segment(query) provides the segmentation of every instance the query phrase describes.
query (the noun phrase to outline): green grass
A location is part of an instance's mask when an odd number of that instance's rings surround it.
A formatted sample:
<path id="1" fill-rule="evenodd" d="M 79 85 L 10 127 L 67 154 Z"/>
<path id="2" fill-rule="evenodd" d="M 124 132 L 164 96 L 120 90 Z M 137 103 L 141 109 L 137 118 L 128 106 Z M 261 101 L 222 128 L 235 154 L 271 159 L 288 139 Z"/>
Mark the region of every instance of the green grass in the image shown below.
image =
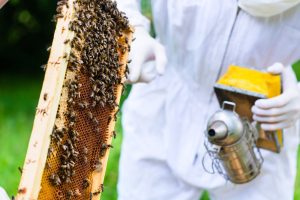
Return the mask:
<path id="1" fill-rule="evenodd" d="M 19 166 L 23 166 L 23 163 L 31 131 L 35 109 L 36 104 L 37 106 L 38 97 L 42 82 L 23 78 L 15 77 L 11 79 L 5 78 L 0 78 L 0 150 L 0 185 L 4 187 L 8 192 L 10 194 L 15 194 L 20 176 L 18 169 Z"/>

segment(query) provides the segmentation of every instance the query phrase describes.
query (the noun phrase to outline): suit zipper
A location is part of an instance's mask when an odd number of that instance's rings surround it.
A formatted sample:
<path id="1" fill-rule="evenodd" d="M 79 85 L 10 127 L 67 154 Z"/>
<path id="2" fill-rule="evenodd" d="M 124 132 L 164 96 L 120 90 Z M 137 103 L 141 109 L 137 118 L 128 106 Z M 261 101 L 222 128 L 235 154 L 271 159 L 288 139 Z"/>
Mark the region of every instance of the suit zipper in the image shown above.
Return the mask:
<path id="1" fill-rule="evenodd" d="M 242 8 L 238 7 L 237 10 L 235 18 L 229 35 L 226 46 L 222 60 L 218 74 L 216 82 L 218 80 L 221 74 L 224 62 L 225 61 L 229 46 L 231 39 L 235 26 L 235 25 L 237 21 L 238 16 L 241 9 Z M 194 166 L 197 162 L 198 158 L 198 153 L 199 147 L 197 149 L 197 154 L 196 152 L 193 162 L 193 164 Z M 210 105 L 213 99 L 214 92 L 212 92 L 209 102 L 209 106 Z M 208 114 L 207 112 L 206 116 Z M 200 145 L 199 143 L 198 147 L 199 145 Z"/>

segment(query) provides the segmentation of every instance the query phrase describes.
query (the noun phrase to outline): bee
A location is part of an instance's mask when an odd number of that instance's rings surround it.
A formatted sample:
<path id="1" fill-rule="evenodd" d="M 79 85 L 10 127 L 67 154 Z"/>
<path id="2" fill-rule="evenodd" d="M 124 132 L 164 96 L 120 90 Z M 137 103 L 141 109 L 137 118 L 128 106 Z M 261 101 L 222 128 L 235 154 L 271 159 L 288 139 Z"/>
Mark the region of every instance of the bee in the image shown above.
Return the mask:
<path id="1" fill-rule="evenodd" d="M 66 195 L 68 199 L 71 199 L 72 196 L 74 196 L 74 194 L 72 190 L 68 190 Z"/>
<path id="2" fill-rule="evenodd" d="M 95 96 L 95 92 L 91 92 L 90 97 L 90 98 L 94 98 Z"/>
<path id="3" fill-rule="evenodd" d="M 63 34 L 65 30 L 65 27 L 62 27 L 61 35 L 62 34 Z"/>
<path id="4" fill-rule="evenodd" d="M 46 162 L 46 167 L 47 169 L 51 168 L 51 164 L 50 166 L 49 162 Z"/>
<path id="5" fill-rule="evenodd" d="M 75 121 L 77 115 L 75 111 L 72 111 L 68 113 L 68 117 L 71 121 Z"/>
<path id="6" fill-rule="evenodd" d="M 75 102 L 73 98 L 69 98 L 67 102 L 70 104 L 75 104 Z"/>
<path id="7" fill-rule="evenodd" d="M 85 164 L 89 161 L 88 160 L 86 156 L 83 156 L 83 160 Z"/>
<path id="8" fill-rule="evenodd" d="M 112 119 L 112 116 L 110 116 L 109 115 L 107 124 L 108 126 L 111 121 Z"/>
<path id="9" fill-rule="evenodd" d="M 75 189 L 74 192 L 74 196 L 78 196 L 76 197 L 81 196 L 81 194 L 79 190 L 80 189 Z"/>
<path id="10" fill-rule="evenodd" d="M 54 174 L 51 174 L 49 178 L 52 183 L 57 186 L 61 184 L 61 180 L 58 175 L 57 175 L 53 173 Z"/>
<path id="11" fill-rule="evenodd" d="M 75 166 L 75 162 L 71 160 L 69 164 L 72 168 L 73 167 Z M 78 151 L 77 154 L 78 156 Z"/>
<path id="12" fill-rule="evenodd" d="M 18 189 L 18 193 L 21 194 L 25 194 L 27 190 L 25 187 L 23 188 Z"/>
<path id="13" fill-rule="evenodd" d="M 117 113 L 115 113 L 114 116 L 114 120 L 116 123 L 117 119 Z"/>
<path id="14" fill-rule="evenodd" d="M 19 172 L 22 174 L 23 170 L 21 167 L 18 167 Z"/>
<path id="15" fill-rule="evenodd" d="M 90 182 L 89 179 L 85 178 L 87 179 L 84 179 L 82 184 L 84 189 L 88 188 L 90 186 Z"/>
<path id="16" fill-rule="evenodd" d="M 71 171 L 71 175 L 72 177 L 76 174 L 74 169 L 72 170 Z"/>
<path id="17" fill-rule="evenodd" d="M 76 92 L 75 91 L 74 96 L 80 98 L 81 97 L 81 93 L 80 92 Z"/>
<path id="18" fill-rule="evenodd" d="M 49 52 L 51 51 L 51 46 L 50 46 L 46 49 L 48 53 Z"/>
<path id="19" fill-rule="evenodd" d="M 99 102 L 101 98 L 100 96 L 96 96 L 95 99 L 96 102 Z"/>
<path id="20" fill-rule="evenodd" d="M 92 102 L 92 107 L 95 108 L 97 104 L 97 102 L 95 101 Z"/>
<path id="21" fill-rule="evenodd" d="M 69 168 L 69 165 L 65 164 L 67 165 L 61 165 L 60 167 L 61 169 L 65 169 Z"/>
<path id="22" fill-rule="evenodd" d="M 92 118 L 94 119 L 92 120 L 94 124 L 99 125 L 99 122 L 96 118 Z"/>
<path id="23" fill-rule="evenodd" d="M 92 193 L 94 196 L 95 196 L 100 194 L 101 192 L 101 190 L 98 190 Z"/>
<path id="24" fill-rule="evenodd" d="M 48 93 L 44 93 L 43 98 L 44 101 L 47 101 L 48 95 Z"/>
<path id="25" fill-rule="evenodd" d="M 99 101 L 99 104 L 101 108 L 104 108 L 105 107 L 105 103 L 103 101 Z"/>
<path id="26" fill-rule="evenodd" d="M 40 68 L 44 70 L 42 71 L 46 71 L 47 67 L 47 64 L 44 64 L 43 66 L 42 64 Z"/>
<path id="27" fill-rule="evenodd" d="M 63 18 L 65 16 L 63 14 L 59 13 L 53 17 L 56 19 L 56 20 L 60 18 Z"/>
<path id="28" fill-rule="evenodd" d="M 126 53 L 127 48 L 126 47 L 122 47 L 121 49 L 121 53 L 124 54 Z M 122 64 L 120 67 L 123 66 Z"/>
<path id="29" fill-rule="evenodd" d="M 94 171 L 100 172 L 102 169 L 102 163 L 100 161 L 96 161 L 96 162 L 93 166 L 93 168 L 96 170 Z"/>
<path id="30" fill-rule="evenodd" d="M 61 149 L 62 147 L 63 151 L 67 151 L 68 150 L 68 146 L 66 145 L 61 145 Z"/>
<path id="31" fill-rule="evenodd" d="M 112 145 L 103 143 L 101 147 L 101 149 L 113 148 L 113 146 Z"/>
<path id="32" fill-rule="evenodd" d="M 105 185 L 101 184 L 99 189 L 97 191 L 93 192 L 93 195 L 98 195 L 102 192 L 104 192 L 104 186 Z"/>
<path id="33" fill-rule="evenodd" d="M 47 115 L 47 111 L 44 107 L 44 109 L 36 108 L 37 112 L 38 113 L 44 115 L 42 116 Z"/>
<path id="34" fill-rule="evenodd" d="M 57 6 L 61 6 L 65 4 L 65 1 L 58 1 L 57 4 Z"/>
<path id="35" fill-rule="evenodd" d="M 56 9 L 57 14 L 58 13 L 61 13 L 62 9 L 63 9 L 62 6 L 58 6 Z"/>
<path id="36" fill-rule="evenodd" d="M 70 42 L 70 39 L 66 39 L 64 42 L 64 44 L 66 44 Z"/>
<path id="37" fill-rule="evenodd" d="M 93 116 L 92 112 L 88 111 L 90 112 L 87 112 L 87 115 L 90 120 L 94 119 L 93 118 Z"/>
<path id="38" fill-rule="evenodd" d="M 95 82 L 95 79 L 92 77 L 91 77 L 88 79 L 92 82 Z"/>
<path id="39" fill-rule="evenodd" d="M 75 126 L 75 122 L 73 121 L 72 120 L 69 124 L 70 127 L 74 127 Z"/>
<path id="40" fill-rule="evenodd" d="M 116 139 L 116 131 L 113 131 L 112 134 L 114 139 Z"/>
<path id="41" fill-rule="evenodd" d="M 47 155 L 49 157 L 52 155 L 54 150 L 53 151 L 53 147 L 49 147 Z"/>
<path id="42" fill-rule="evenodd" d="M 104 192 L 104 186 L 102 183 L 99 187 L 99 189 L 97 191 L 93 192 L 93 195 L 98 195 L 102 192 Z"/>
<path id="43" fill-rule="evenodd" d="M 88 153 L 88 149 L 85 147 L 83 147 L 83 154 L 87 155 Z"/>
<path id="44" fill-rule="evenodd" d="M 72 155 L 76 157 L 79 155 L 79 152 L 74 150 L 72 150 Z"/>
<path id="45" fill-rule="evenodd" d="M 64 53 L 63 57 L 65 60 L 68 56 L 68 54 L 66 53 Z"/>
<path id="46" fill-rule="evenodd" d="M 68 159 L 68 156 L 63 154 L 62 154 L 60 158 L 61 161 L 64 162 Z"/>
<path id="47" fill-rule="evenodd" d="M 71 180 L 68 176 L 65 181 L 67 183 L 71 183 Z"/>

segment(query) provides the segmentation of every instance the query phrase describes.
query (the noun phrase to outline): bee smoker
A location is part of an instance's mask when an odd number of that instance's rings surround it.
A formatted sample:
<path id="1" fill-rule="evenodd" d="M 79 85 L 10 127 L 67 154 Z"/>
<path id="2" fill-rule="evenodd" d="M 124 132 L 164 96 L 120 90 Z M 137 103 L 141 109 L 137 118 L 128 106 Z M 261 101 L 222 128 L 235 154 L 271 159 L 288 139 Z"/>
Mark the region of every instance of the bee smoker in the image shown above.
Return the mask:
<path id="1" fill-rule="evenodd" d="M 235 111 L 235 103 L 227 101 L 223 101 L 222 109 L 213 114 L 209 120 L 205 134 L 209 142 L 205 144 L 208 153 L 213 161 L 213 167 L 228 180 L 234 183 L 239 184 L 248 182 L 255 178 L 260 173 L 260 169 L 263 163 L 263 159 L 258 148 L 256 146 L 256 141 L 258 138 L 258 132 L 254 125 L 251 124 L 246 118 L 242 119 L 239 116 Z"/>

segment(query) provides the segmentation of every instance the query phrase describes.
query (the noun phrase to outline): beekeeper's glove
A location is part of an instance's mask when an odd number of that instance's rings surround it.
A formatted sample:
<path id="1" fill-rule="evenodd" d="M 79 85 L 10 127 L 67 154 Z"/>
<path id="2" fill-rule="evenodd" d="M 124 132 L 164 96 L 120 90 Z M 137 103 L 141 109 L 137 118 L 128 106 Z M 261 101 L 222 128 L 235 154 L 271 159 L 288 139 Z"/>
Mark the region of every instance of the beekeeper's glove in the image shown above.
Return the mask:
<path id="1" fill-rule="evenodd" d="M 281 63 L 277 63 L 272 66 L 268 68 L 268 72 L 275 74 L 282 74 L 282 85 L 283 93 L 279 96 L 268 99 L 261 99 L 256 101 L 254 106 L 252 107 L 253 117 L 254 120 L 261 123 L 261 128 L 268 131 L 271 131 L 284 128 L 287 128 L 294 125 L 294 124 L 300 117 L 300 84 L 298 83 L 292 68 L 290 67 L 292 66 L 284 67 Z"/>
<path id="2" fill-rule="evenodd" d="M 239 7 L 240 7 L 248 13 L 253 16 L 260 17 L 270 17 L 281 13 L 295 6 L 299 3 L 300 3 L 300 0 L 275 0 L 277 1 L 271 0 L 239 0 Z"/>
<path id="3" fill-rule="evenodd" d="M 131 49 L 129 57 L 132 61 L 129 65 L 129 73 L 127 82 L 130 83 L 145 82 L 149 82 L 156 78 L 158 75 L 162 75 L 164 73 L 166 64 L 167 63 L 167 59 L 164 47 L 156 40 L 150 36 L 148 32 L 142 27 L 137 27 L 135 30 L 134 37 L 137 39 L 131 43 Z"/>
<path id="4" fill-rule="evenodd" d="M 10 199 L 5 191 L 1 186 L 0 188 L 0 200 L 10 200 Z"/>

